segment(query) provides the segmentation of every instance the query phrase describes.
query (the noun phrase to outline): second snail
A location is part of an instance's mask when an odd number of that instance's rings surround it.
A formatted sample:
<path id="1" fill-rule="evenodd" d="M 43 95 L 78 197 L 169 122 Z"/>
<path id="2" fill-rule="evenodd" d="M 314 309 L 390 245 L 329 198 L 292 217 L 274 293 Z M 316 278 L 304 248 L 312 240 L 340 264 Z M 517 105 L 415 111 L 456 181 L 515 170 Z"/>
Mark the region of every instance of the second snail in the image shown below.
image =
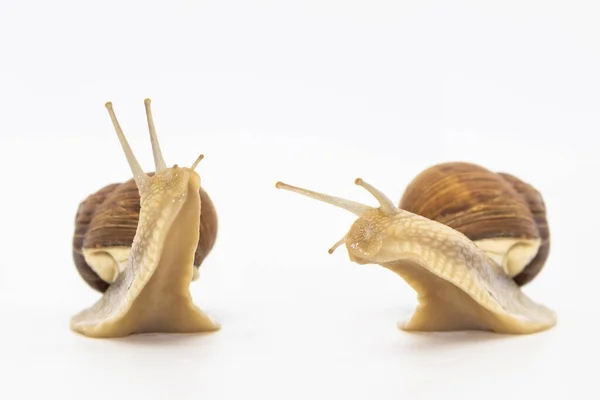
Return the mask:
<path id="1" fill-rule="evenodd" d="M 350 260 L 359 264 L 377 264 L 396 273 L 414 289 L 418 298 L 418 306 L 413 315 L 401 328 L 410 331 L 436 331 L 485 330 L 509 334 L 529 334 L 543 331 L 555 326 L 557 319 L 555 312 L 531 299 L 521 290 L 522 286 L 532 281 L 541 270 L 548 256 L 550 244 L 545 205 L 539 191 L 510 174 L 495 173 L 475 164 L 465 163 L 446 163 L 433 166 L 419 174 L 408 186 L 398 206 L 376 188 L 361 179 L 356 179 L 355 183 L 370 192 L 379 203 L 379 207 L 372 207 L 348 200 L 277 182 L 276 187 L 316 199 L 347 210 L 358 217 L 349 230 L 329 251 L 331 253 L 342 244 L 346 247 Z"/>

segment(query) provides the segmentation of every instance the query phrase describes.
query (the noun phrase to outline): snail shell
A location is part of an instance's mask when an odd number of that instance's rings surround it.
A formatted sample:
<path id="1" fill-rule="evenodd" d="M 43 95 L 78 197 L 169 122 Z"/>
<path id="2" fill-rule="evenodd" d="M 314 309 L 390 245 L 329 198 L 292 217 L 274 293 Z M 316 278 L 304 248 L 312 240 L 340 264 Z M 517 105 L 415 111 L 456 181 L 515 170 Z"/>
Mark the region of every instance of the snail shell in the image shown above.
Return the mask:
<path id="1" fill-rule="evenodd" d="M 138 224 L 140 209 L 140 194 L 133 178 L 123 183 L 114 183 L 104 187 L 81 202 L 76 215 L 72 254 L 77 269 L 81 277 L 94 289 L 100 292 L 104 292 L 115 281 L 118 274 L 127 262 Z M 201 187 L 199 191 L 201 202 L 200 235 L 194 259 L 194 279 L 198 278 L 198 269 L 215 244 L 218 228 L 218 219 L 213 203 L 206 192 Z M 155 175 L 149 172 L 149 176 Z"/>
<path id="2" fill-rule="evenodd" d="M 463 162 L 454 162 L 435 165 L 423 171 L 409 183 L 399 203 L 400 208 L 446 225 L 462 233 L 475 243 L 519 285 L 525 285 L 534 279 L 542 269 L 548 257 L 550 248 L 550 237 L 546 214 L 546 208 L 541 195 L 534 187 L 509 174 L 503 173 L 496 173 L 477 165 Z"/>

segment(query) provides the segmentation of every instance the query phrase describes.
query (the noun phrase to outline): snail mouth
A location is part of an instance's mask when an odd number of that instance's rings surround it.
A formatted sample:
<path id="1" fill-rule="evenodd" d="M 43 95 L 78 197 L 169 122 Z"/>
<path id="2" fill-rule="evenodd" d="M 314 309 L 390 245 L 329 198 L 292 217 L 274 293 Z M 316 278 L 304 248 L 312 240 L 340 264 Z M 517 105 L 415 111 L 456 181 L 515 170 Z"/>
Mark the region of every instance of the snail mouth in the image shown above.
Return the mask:
<path id="1" fill-rule="evenodd" d="M 113 285 L 108 288 L 101 299 L 91 307 L 74 316 L 71 321 L 71 327 L 74 331 L 90 337 L 123 337 L 134 333 L 157 332 L 188 333 L 218 330 L 218 325 L 193 304 L 189 289 L 193 276 L 194 253 L 199 239 L 200 208 L 197 181 L 189 179 L 187 193 L 177 201 L 165 201 L 166 198 L 147 198 L 147 208 L 142 208 L 136 237 L 139 241 L 134 241 L 128 263 Z M 152 204 L 162 204 L 160 209 L 152 209 Z"/>

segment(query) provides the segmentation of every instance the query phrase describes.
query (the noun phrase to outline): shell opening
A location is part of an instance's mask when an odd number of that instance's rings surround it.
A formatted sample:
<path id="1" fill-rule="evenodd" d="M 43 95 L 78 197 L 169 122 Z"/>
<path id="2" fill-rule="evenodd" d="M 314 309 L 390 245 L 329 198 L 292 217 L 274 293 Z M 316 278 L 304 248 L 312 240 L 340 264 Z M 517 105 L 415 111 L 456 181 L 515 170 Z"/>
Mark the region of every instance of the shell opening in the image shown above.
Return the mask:
<path id="1" fill-rule="evenodd" d="M 492 238 L 490 239 L 480 239 L 473 242 L 488 255 L 498 266 L 502 267 L 506 274 L 512 278 L 516 276 L 524 270 L 534 258 L 537 254 L 541 245 L 541 239 L 505 238 Z"/>
<path id="2" fill-rule="evenodd" d="M 115 282 L 119 274 L 122 272 L 126 265 L 132 248 L 123 246 L 116 246 L 114 247 L 107 247 L 98 249 L 92 248 L 82 250 L 83 255 L 86 262 L 93 271 L 105 282 L 111 284 Z"/>

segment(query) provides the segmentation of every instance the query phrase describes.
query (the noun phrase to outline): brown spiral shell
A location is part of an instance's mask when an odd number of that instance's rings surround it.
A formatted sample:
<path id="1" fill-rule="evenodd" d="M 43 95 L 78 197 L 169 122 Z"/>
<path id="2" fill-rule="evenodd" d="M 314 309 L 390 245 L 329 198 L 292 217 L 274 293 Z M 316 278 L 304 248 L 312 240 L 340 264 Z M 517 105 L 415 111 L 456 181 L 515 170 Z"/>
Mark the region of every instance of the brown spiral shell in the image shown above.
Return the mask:
<path id="1" fill-rule="evenodd" d="M 546 208 L 541 195 L 535 188 L 513 176 L 505 173 L 496 173 L 477 165 L 463 162 L 452 162 L 435 165 L 425 170 L 415 177 L 407 187 L 398 206 L 403 209 L 447 225 L 465 235 L 473 241 L 482 239 L 505 238 L 541 239 L 540 247 L 534 258 L 520 273 L 512 278 L 518 285 L 525 285 L 534 279 L 544 266 L 550 250 L 550 237 L 546 214 Z"/>
<path id="2" fill-rule="evenodd" d="M 81 202 L 76 213 L 72 253 L 75 265 L 81 277 L 94 289 L 104 293 L 110 284 L 101 279 L 87 263 L 83 255 L 83 249 L 118 246 L 131 247 L 138 223 L 140 208 L 140 196 L 134 180 L 130 178 L 127 182 L 107 185 Z M 200 233 L 198 245 L 195 253 L 194 266 L 199 267 L 212 249 L 216 240 L 218 228 L 218 221 L 216 211 L 210 197 L 201 187 L 199 191 L 201 202 Z"/>

